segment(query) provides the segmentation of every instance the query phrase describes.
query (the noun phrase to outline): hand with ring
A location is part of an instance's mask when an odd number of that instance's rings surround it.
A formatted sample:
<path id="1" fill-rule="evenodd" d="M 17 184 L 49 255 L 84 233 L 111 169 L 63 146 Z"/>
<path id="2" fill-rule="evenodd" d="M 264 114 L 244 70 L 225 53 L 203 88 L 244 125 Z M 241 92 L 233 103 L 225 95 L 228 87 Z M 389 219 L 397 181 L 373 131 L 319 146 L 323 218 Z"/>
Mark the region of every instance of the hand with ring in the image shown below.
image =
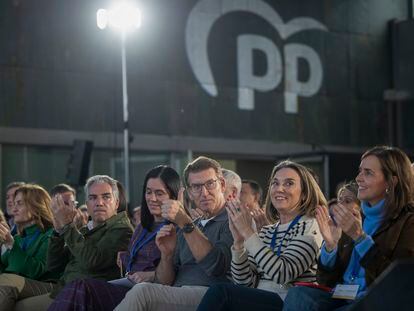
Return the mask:
<path id="1" fill-rule="evenodd" d="M 255 232 L 252 227 L 253 220 L 251 215 L 249 211 L 246 207 L 241 206 L 241 203 L 237 200 L 228 200 L 226 204 L 226 208 L 228 213 L 229 221 L 238 233 L 243 239 L 243 240 L 247 240 L 250 236 L 254 234 Z"/>

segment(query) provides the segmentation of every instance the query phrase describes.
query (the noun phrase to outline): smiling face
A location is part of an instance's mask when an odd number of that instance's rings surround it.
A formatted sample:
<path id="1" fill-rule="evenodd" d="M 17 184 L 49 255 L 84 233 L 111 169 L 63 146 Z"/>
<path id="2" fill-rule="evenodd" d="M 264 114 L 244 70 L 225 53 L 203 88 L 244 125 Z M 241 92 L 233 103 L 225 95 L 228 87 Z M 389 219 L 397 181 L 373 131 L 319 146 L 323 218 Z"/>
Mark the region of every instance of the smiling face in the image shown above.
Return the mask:
<path id="1" fill-rule="evenodd" d="M 368 202 L 371 206 L 376 204 L 381 200 L 385 198 L 388 185 L 383 174 L 381 164 L 378 158 L 373 155 L 369 155 L 361 160 L 361 163 L 359 168 L 359 172 L 356 178 L 356 181 L 358 185 L 358 198 L 362 201 Z"/>
<path id="2" fill-rule="evenodd" d="M 30 207 L 25 203 L 23 195 L 21 192 L 18 192 L 15 197 L 14 200 L 14 206 L 12 209 L 12 214 L 14 217 L 14 222 L 18 225 L 23 225 L 28 223 L 32 221 L 33 220 L 33 216 L 30 210 Z"/>
<path id="3" fill-rule="evenodd" d="M 161 206 L 163 201 L 170 199 L 169 193 L 163 181 L 159 178 L 149 178 L 147 183 L 145 195 L 145 199 L 148 207 L 149 212 L 153 215 L 156 221 L 161 219 Z M 140 211 L 139 212 L 140 215 Z"/>
<path id="4" fill-rule="evenodd" d="M 193 201 L 197 208 L 199 208 L 206 213 L 210 217 L 217 215 L 221 210 L 224 207 L 225 201 L 224 197 L 225 185 L 224 179 L 218 177 L 213 167 L 199 172 L 190 172 L 188 176 L 189 192 L 189 196 Z"/>
<path id="5" fill-rule="evenodd" d="M 282 168 L 276 172 L 271 182 L 270 189 L 271 201 L 273 206 L 275 207 L 279 214 L 281 219 L 285 218 L 289 220 L 294 218 L 295 216 L 299 214 L 299 203 L 301 198 L 302 190 L 300 177 L 297 172 L 293 169 L 289 168 Z"/>
<path id="6" fill-rule="evenodd" d="M 119 200 L 115 198 L 112 191 L 112 187 L 107 183 L 93 183 L 89 188 L 88 193 L 87 203 L 88 213 L 91 217 L 94 223 L 94 226 L 101 224 L 116 214 L 119 202 Z"/>

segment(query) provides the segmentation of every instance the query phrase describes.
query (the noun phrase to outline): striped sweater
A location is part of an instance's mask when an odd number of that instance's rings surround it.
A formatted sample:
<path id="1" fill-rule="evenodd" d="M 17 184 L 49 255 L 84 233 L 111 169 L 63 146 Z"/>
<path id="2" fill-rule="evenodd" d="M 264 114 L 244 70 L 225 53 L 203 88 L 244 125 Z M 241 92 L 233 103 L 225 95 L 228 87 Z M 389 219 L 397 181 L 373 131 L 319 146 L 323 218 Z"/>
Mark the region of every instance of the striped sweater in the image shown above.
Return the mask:
<path id="1" fill-rule="evenodd" d="M 302 216 L 298 223 L 294 225 L 289 232 L 285 232 L 290 224 L 276 224 L 263 227 L 258 235 L 254 233 L 244 244 L 244 249 L 236 250 L 232 247 L 232 255 L 231 272 L 233 281 L 237 284 L 249 287 L 254 287 L 280 293 L 285 292 L 292 282 L 300 281 L 305 282 L 312 282 L 316 281 L 317 260 L 322 242 L 322 238 L 315 218 L 311 218 L 306 216 Z M 274 252 L 270 246 L 272 237 L 277 227 L 276 243 Z M 276 253 L 281 242 L 281 255 L 278 257 Z"/>

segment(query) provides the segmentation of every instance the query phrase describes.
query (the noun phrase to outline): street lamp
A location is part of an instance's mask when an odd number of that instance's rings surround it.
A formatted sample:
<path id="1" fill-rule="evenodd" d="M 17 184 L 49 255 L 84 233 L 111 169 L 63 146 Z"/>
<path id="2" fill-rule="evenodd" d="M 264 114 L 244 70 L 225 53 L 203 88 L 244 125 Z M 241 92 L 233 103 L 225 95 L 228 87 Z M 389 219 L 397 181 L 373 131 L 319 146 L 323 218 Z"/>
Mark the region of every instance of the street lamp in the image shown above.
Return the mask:
<path id="1" fill-rule="evenodd" d="M 122 66 L 122 87 L 123 109 L 123 122 L 124 130 L 123 128 L 124 140 L 124 180 L 127 202 L 129 202 L 130 171 L 129 154 L 129 124 L 128 105 L 127 82 L 126 59 L 125 47 L 126 35 L 133 30 L 138 29 L 141 25 L 141 11 L 132 4 L 125 1 L 118 1 L 114 6 L 107 10 L 105 9 L 99 9 L 97 12 L 97 27 L 103 30 L 109 26 L 110 27 L 119 30 L 121 33 L 121 44 Z"/>

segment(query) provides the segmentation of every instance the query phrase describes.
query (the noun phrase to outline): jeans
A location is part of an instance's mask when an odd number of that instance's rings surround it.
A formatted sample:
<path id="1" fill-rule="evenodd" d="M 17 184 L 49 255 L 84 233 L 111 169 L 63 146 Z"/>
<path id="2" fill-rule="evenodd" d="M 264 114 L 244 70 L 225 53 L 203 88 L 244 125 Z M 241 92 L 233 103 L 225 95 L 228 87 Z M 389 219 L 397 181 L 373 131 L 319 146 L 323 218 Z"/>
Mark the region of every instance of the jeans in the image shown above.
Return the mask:
<path id="1" fill-rule="evenodd" d="M 197 310 L 200 311 L 212 311 L 210 310 L 218 311 L 222 310 L 249 311 L 255 310 L 266 311 L 275 311 L 282 310 L 283 302 L 281 298 L 275 293 L 259 289 L 249 288 L 232 284 L 223 283 L 211 286 L 204 296 Z"/>
<path id="2" fill-rule="evenodd" d="M 284 302 L 283 311 L 324 311 L 335 310 L 340 311 L 346 310 L 351 307 L 351 305 L 348 300 L 338 299 L 333 299 L 332 294 L 319 289 L 307 287 L 294 287 L 290 288 Z"/>

